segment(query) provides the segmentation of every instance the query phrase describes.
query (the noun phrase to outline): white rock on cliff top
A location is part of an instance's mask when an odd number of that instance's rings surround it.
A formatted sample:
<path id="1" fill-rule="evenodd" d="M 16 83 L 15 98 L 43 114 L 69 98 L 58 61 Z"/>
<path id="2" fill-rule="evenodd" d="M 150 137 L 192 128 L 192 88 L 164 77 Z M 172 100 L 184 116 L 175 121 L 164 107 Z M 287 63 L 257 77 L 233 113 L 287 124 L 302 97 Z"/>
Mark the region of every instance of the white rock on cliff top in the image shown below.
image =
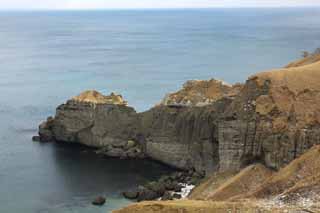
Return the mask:
<path id="1" fill-rule="evenodd" d="M 79 102 L 93 103 L 96 104 L 108 104 L 123 105 L 127 105 L 127 101 L 124 100 L 121 95 L 117 95 L 113 93 L 112 93 L 108 96 L 106 96 L 94 90 L 88 90 L 81 93 L 81 94 L 72 98 L 71 100 Z"/>

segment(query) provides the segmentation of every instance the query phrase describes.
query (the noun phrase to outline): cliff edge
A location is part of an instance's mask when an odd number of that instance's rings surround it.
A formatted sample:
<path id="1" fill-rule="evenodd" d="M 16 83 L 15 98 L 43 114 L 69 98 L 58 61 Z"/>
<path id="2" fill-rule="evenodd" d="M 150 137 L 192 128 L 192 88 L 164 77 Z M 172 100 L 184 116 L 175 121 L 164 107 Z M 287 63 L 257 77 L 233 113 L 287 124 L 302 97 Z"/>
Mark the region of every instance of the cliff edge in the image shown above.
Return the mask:
<path id="1" fill-rule="evenodd" d="M 187 82 L 182 90 L 168 96 L 161 105 L 156 106 L 145 112 L 138 113 L 123 100 L 121 96 L 114 95 L 106 96 L 94 91 L 88 91 L 68 101 L 58 107 L 54 118 L 50 118 L 40 126 L 39 133 L 41 140 L 46 141 L 50 140 L 71 143 L 79 143 L 99 148 L 99 153 L 114 157 L 128 158 L 135 157 L 147 157 L 184 170 L 194 169 L 199 172 L 209 174 L 213 172 L 238 171 L 252 163 L 258 162 L 269 168 L 278 170 L 300 156 L 312 146 L 320 143 L 320 132 L 319 128 L 320 116 L 320 61 L 310 64 L 286 68 L 259 73 L 250 77 L 243 85 L 229 85 L 217 80 Z"/>

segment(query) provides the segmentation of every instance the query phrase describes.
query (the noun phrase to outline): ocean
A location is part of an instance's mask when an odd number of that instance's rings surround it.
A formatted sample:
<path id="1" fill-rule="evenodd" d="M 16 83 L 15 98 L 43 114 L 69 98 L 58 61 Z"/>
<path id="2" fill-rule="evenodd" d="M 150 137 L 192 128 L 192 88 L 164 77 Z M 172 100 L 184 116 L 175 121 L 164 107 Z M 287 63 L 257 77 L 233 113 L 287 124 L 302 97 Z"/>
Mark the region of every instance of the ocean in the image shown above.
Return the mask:
<path id="1" fill-rule="evenodd" d="M 320 46 L 320 8 L 294 8 L 262 9 L 253 8 L 249 9 L 206 9 L 184 10 L 110 10 L 86 11 L 0 11 L 0 182 L 0 213 L 106 213 L 130 203 L 121 196 L 121 192 L 154 179 L 171 170 L 160 164 L 143 160 L 120 160 L 100 157 L 82 147 L 49 143 L 43 144 L 31 142 L 31 137 L 37 134 L 37 125 L 54 113 L 57 106 L 86 89 L 95 89 L 106 94 L 113 92 L 119 93 L 138 111 L 144 111 L 156 104 L 169 92 L 179 89 L 186 80 L 216 78 L 232 83 L 245 81 L 250 75 L 260 71 L 281 67 L 301 56 L 301 52 L 305 50 L 311 51 Z M 102 207 L 91 206 L 91 202 L 98 194 L 107 196 L 107 204 Z"/>

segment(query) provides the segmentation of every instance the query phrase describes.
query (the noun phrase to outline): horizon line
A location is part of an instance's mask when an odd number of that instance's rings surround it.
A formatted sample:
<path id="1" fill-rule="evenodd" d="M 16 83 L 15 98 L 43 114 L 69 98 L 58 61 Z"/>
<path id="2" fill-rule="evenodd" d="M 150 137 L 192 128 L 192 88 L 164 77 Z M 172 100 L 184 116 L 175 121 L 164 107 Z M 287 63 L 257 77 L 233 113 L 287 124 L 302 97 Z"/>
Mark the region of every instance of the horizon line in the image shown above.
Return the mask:
<path id="1" fill-rule="evenodd" d="M 290 8 L 294 9 L 301 8 L 308 8 L 312 9 L 316 8 L 320 8 L 320 4 L 315 6 L 237 6 L 233 7 L 225 6 L 227 7 L 222 6 L 210 7 L 161 7 L 157 8 L 147 7 L 141 7 L 133 8 L 135 7 L 119 8 L 67 8 L 0 8 L 0 12 L 4 11 L 11 12 L 15 12 L 24 11 L 26 12 L 31 11 L 29 12 L 38 11 L 115 11 L 142 10 L 196 10 L 217 9 L 277 9 Z"/>

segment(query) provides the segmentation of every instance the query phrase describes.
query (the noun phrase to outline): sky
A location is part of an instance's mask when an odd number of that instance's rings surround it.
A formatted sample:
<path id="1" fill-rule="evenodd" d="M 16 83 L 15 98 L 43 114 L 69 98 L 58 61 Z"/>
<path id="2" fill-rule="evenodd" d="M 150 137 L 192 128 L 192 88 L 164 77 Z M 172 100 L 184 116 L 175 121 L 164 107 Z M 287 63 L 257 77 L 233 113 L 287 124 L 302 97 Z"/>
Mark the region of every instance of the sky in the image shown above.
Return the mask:
<path id="1" fill-rule="evenodd" d="M 320 6 L 320 0 L 0 0 L 0 9 L 119 9 L 123 8 L 127 9 L 144 8 L 200 8 L 223 7 L 283 7 L 288 6 L 292 7 L 301 6 Z"/>

